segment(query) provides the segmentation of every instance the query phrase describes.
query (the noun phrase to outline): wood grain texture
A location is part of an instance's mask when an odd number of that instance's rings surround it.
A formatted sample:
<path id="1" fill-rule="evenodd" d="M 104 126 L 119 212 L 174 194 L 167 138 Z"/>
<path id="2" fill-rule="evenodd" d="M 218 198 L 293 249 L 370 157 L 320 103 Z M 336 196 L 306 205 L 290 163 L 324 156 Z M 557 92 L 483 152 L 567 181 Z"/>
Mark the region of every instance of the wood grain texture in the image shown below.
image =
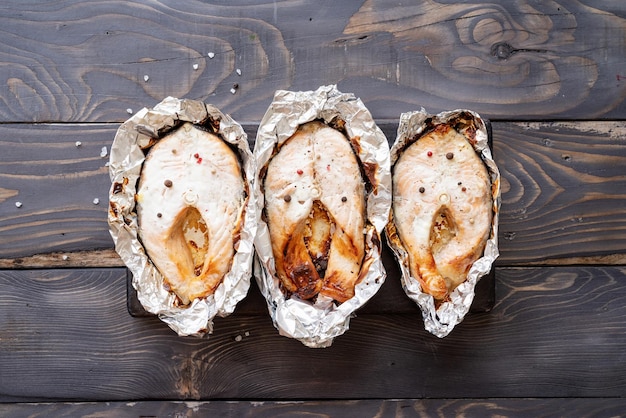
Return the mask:
<path id="1" fill-rule="evenodd" d="M 566 258 L 575 263 L 575 257 L 582 257 L 582 263 L 589 256 L 606 256 L 624 253 L 626 232 L 626 123 L 581 122 L 569 123 L 554 122 L 550 123 L 525 123 L 500 125 L 494 128 L 495 157 L 502 175 L 502 211 L 500 237 L 503 258 L 515 263 L 540 262 L 550 258 Z"/>
<path id="2" fill-rule="evenodd" d="M 50 252 L 63 252 L 111 248 L 112 244 L 106 220 L 110 182 L 106 165 L 108 161 L 108 152 L 117 128 L 111 126 L 62 124 L 58 125 L 0 125 L 0 229 L 2 258 Z M 107 156 L 102 158 L 102 148 L 106 148 Z M 94 204 L 94 199 L 98 199 L 99 204 Z"/>
<path id="3" fill-rule="evenodd" d="M 58 268 L 113 267 L 123 267 L 124 263 L 114 249 L 110 249 L 86 251 L 77 251 L 57 252 L 41 254 L 37 254 L 25 257 L 10 258 L 0 259 L 0 269 L 12 269 L 10 268 L 25 269 Z"/>
<path id="4" fill-rule="evenodd" d="M 19 270 L 0 271 L 0 330 L 0 402 L 33 401 L 114 401 L 172 399 L 239 399 L 256 400 L 291 399 L 476 398 L 511 397 L 520 398 L 621 397 L 626 391 L 626 366 L 622 359 L 626 344 L 626 267 L 556 267 L 552 268 L 504 268 L 498 276 L 496 305 L 491 313 L 470 315 L 447 337 L 441 340 L 425 332 L 418 313 L 393 315 L 361 314 L 351 320 L 350 329 L 327 349 L 309 349 L 294 340 L 279 336 L 268 317 L 239 313 L 215 321 L 215 332 L 207 339 L 179 338 L 156 318 L 132 318 L 126 313 L 125 269 Z"/>
<path id="5" fill-rule="evenodd" d="M 481 399 L 359 400 L 337 401 L 298 401 L 286 402 L 256 401 L 251 402 L 243 401 L 168 401 L 68 403 L 34 403 L 0 404 L 0 415 L 14 418 L 61 417 L 138 418 L 185 417 L 189 418 L 206 417 L 248 418 L 299 417 L 305 418 L 316 417 L 374 418 L 449 417 L 484 418 L 489 416 L 506 418 L 535 418 L 573 416 L 580 418 L 591 417 L 619 417 L 626 408 L 626 400 L 618 398 L 586 398 L 582 399 L 560 398 L 551 399 L 534 398 L 532 399 Z"/>
<path id="6" fill-rule="evenodd" d="M 502 174 L 502 202 L 499 239 L 500 252 L 499 265 L 534 263 L 562 263 L 562 259 L 571 264 L 624 264 L 626 260 L 626 170 L 626 122 L 554 122 L 550 123 L 493 123 L 494 155 Z M 110 182 L 105 159 L 100 156 L 102 146 L 110 149 L 118 124 L 90 125 L 55 124 L 27 125 L 8 124 L 0 127 L 0 268 L 32 268 L 51 267 L 122 266 L 114 255 L 103 258 L 98 255 L 113 248 L 106 220 Z M 395 140 L 397 124 L 380 124 L 390 142 Z M 257 126 L 245 125 L 252 143 Z M 14 206 L 17 201 L 22 202 L 21 209 Z M 101 202 L 93 205 L 94 197 Z"/>
<path id="7" fill-rule="evenodd" d="M 361 97 L 377 119 L 396 119 L 399 113 L 424 107 L 433 112 L 461 107 L 473 109 L 492 119 L 562 119 L 623 118 L 626 107 L 626 74 L 623 66 L 626 44 L 626 5 L 618 2 L 525 1 L 457 2 L 426 0 L 409 6 L 388 0 L 309 3 L 291 0 L 258 2 L 239 0 L 212 4 L 200 1 L 100 1 L 28 2 L 10 0 L 0 10 L 0 122 L 120 122 L 127 118 L 126 108 L 133 111 L 156 104 L 168 95 L 209 101 L 242 122 L 259 122 L 276 89 L 311 90 L 326 84 L 337 84 L 339 89 Z M 236 94 L 229 92 L 237 84 Z"/>
<path id="8" fill-rule="evenodd" d="M 363 0 L 352 2 L 154 0 L 34 1 L 5 0 L 0 9 L 0 416 L 194 417 L 198 416 L 255 417 L 292 416 L 416 417 L 431 416 L 501 417 L 621 416 L 626 408 L 626 128 L 626 2 L 605 0 L 491 1 L 422 0 L 408 3 L 391 0 Z M 473 310 L 449 336 L 441 340 L 425 332 L 418 307 L 406 297 L 398 281 L 398 268 L 388 250 L 382 256 L 389 275 L 380 292 L 351 319 L 350 329 L 326 349 L 311 349 L 277 334 L 255 283 L 231 317 L 215 319 L 215 332 L 208 338 L 179 337 L 154 316 L 132 317 L 127 310 L 127 272 L 114 250 L 106 220 L 109 186 L 107 155 L 118 125 L 143 107 L 152 107 L 168 95 L 210 102 L 245 125 L 252 146 L 257 126 L 277 89 L 312 90 L 327 83 L 360 97 L 393 143 L 399 114 L 424 107 L 432 113 L 464 107 L 492 120 L 495 159 L 503 175 L 499 238 L 501 255 L 495 266 L 495 306 Z"/>

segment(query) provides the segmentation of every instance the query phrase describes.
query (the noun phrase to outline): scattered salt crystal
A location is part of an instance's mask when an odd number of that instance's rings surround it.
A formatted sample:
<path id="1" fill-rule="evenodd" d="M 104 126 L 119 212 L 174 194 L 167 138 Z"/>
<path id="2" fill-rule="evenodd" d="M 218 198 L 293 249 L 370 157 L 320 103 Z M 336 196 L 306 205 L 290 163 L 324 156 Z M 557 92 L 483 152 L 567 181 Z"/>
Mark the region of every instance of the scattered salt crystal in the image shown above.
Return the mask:
<path id="1" fill-rule="evenodd" d="M 93 200 L 93 204 L 96 205 L 98 205 L 100 203 L 99 198 L 94 198 Z"/>
<path id="2" fill-rule="evenodd" d="M 241 69 L 237 68 L 236 71 L 237 75 L 241 76 L 242 74 Z"/>
<path id="3" fill-rule="evenodd" d="M 193 64 L 193 69 L 196 70 L 200 67 L 199 66 L 198 64 Z"/>
<path id="4" fill-rule="evenodd" d="M 65 261 L 69 260 L 69 256 L 68 255 L 64 255 L 63 254 L 62 259 Z"/>
<path id="5" fill-rule="evenodd" d="M 213 52 L 209 52 L 208 55 L 209 58 L 212 59 L 216 56 L 215 55 Z"/>
<path id="6" fill-rule="evenodd" d="M 131 108 L 127 108 L 126 111 L 128 114 L 132 114 L 133 112 Z"/>
<path id="7" fill-rule="evenodd" d="M 247 330 L 244 334 L 247 338 L 250 334 Z"/>
<path id="8" fill-rule="evenodd" d="M 144 75 L 143 79 L 144 79 L 145 82 L 148 82 L 150 77 L 148 75 Z"/>
<path id="9" fill-rule="evenodd" d="M 235 94 L 236 93 L 236 89 L 235 88 L 231 88 L 230 90 L 231 94 Z"/>
<path id="10" fill-rule="evenodd" d="M 241 339 L 243 339 L 241 335 L 237 335 L 235 338 L 235 341 L 239 342 L 243 340 Z"/>
<path id="11" fill-rule="evenodd" d="M 76 147 L 80 147 L 82 144 L 82 142 L 78 141 L 76 141 L 75 145 Z"/>
<path id="12" fill-rule="evenodd" d="M 106 145 L 105 147 L 102 147 L 100 155 L 100 157 L 105 158 L 107 155 L 108 153 Z"/>
<path id="13" fill-rule="evenodd" d="M 15 201 L 15 205 L 17 208 L 21 208 L 22 206 L 22 202 L 17 201 L 16 203 Z"/>

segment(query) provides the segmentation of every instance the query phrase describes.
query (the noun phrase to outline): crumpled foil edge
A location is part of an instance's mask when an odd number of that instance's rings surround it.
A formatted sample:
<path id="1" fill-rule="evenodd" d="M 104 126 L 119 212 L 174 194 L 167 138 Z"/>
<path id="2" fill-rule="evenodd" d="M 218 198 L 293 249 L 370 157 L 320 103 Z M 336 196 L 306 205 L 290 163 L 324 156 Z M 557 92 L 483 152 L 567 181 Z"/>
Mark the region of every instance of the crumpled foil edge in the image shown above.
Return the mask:
<path id="1" fill-rule="evenodd" d="M 228 115 L 224 114 L 214 106 L 198 101 L 168 97 L 151 109 L 143 108 L 119 127 L 111 147 L 109 166 L 109 173 L 112 184 L 110 189 L 108 218 L 109 230 L 115 244 L 115 249 L 132 274 L 132 284 L 142 305 L 147 311 L 156 315 L 180 336 L 204 336 L 213 330 L 213 320 L 215 316 L 225 317 L 233 312 L 237 304 L 248 294 L 252 273 L 253 245 L 256 232 L 257 208 L 252 183 L 256 170 L 255 162 L 249 147 L 246 134 L 241 126 Z M 150 147 L 157 140 L 186 121 L 199 125 L 210 117 L 220 121 L 219 134 L 227 142 L 235 146 L 240 157 L 248 186 L 248 197 L 239 241 L 230 270 L 214 293 L 205 299 L 195 299 L 188 307 L 175 306 L 176 296 L 164 287 L 163 278 L 155 266 L 151 263 L 139 238 L 135 201 L 136 187 L 145 158 L 143 149 Z"/>
<path id="2" fill-rule="evenodd" d="M 474 262 L 469 271 L 467 280 L 456 288 L 450 295 L 451 300 L 443 303 L 436 310 L 433 296 L 422 291 L 418 280 L 411 276 L 408 264 L 408 252 L 391 239 L 387 239 L 401 269 L 403 287 L 405 292 L 419 307 L 422 312 L 425 329 L 432 334 L 440 338 L 447 336 L 464 318 L 471 306 L 475 295 L 475 287 L 480 278 L 489 273 L 495 260 L 499 256 L 498 243 L 498 227 L 501 198 L 500 185 L 500 172 L 493 159 L 488 142 L 488 131 L 483 119 L 474 111 L 459 109 L 440 113 L 436 115 L 430 115 L 423 108 L 418 111 L 401 114 L 396 140 L 391 149 L 391 163 L 393 167 L 407 141 L 416 135 L 421 134 L 426 126 L 425 122 L 428 118 L 432 118 L 432 124 L 448 123 L 463 114 L 468 114 L 472 116 L 477 127 L 475 149 L 480 155 L 488 170 L 492 184 L 493 216 L 491 233 L 486 245 L 483 256 Z"/>
<path id="3" fill-rule="evenodd" d="M 286 299 L 282 292 L 275 272 L 274 259 L 267 224 L 260 218 L 255 242 L 256 252 L 254 274 L 260 289 L 266 299 L 270 315 L 280 335 L 296 339 L 311 348 L 321 348 L 330 346 L 334 338 L 344 333 L 349 328 L 349 322 L 355 311 L 367 302 L 383 284 L 386 274 L 381 257 L 381 233 L 387 222 L 391 204 L 391 179 L 388 141 L 362 102 L 352 94 L 339 92 L 335 85 L 322 86 L 315 91 L 295 92 L 281 90 L 277 91 L 259 126 L 254 151 L 257 167 L 257 173 L 254 184 L 259 216 L 263 209 L 264 199 L 259 177 L 260 171 L 271 159 L 276 145 L 281 144 L 293 135 L 299 125 L 319 118 L 328 123 L 338 116 L 344 120 L 347 134 L 352 138 L 359 136 L 361 148 L 358 156 L 362 162 L 376 163 L 376 193 L 370 192 L 367 197 L 367 218 L 369 222 L 365 236 L 366 254 L 365 263 L 369 263 L 367 274 L 355 287 L 355 296 L 339 305 L 319 294 L 315 303 L 294 298 Z"/>

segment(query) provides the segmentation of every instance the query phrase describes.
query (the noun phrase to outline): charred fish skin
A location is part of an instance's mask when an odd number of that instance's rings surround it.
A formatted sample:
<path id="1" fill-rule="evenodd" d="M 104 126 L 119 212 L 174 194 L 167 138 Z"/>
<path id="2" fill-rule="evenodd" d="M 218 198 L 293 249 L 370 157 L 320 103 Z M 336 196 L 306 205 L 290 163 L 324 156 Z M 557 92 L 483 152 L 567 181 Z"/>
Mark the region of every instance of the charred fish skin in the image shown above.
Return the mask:
<path id="1" fill-rule="evenodd" d="M 358 279 L 364 255 L 365 193 L 364 183 L 356 156 L 348 140 L 343 134 L 321 122 L 314 121 L 302 125 L 281 147 L 268 164 L 264 182 L 265 208 L 278 277 L 286 290 L 304 299 L 311 299 L 320 293 L 342 302 L 354 296 L 354 287 Z"/>
<path id="2" fill-rule="evenodd" d="M 481 257 L 490 233 L 493 214 L 492 208 L 491 183 L 487 168 L 466 137 L 449 125 L 441 124 L 421 136 L 401 153 L 393 169 L 393 195 L 392 218 L 398 237 L 408 254 L 410 274 L 419 281 L 424 292 L 430 294 L 438 301 L 445 301 L 456 287 L 465 281 L 471 265 Z"/>
<path id="3" fill-rule="evenodd" d="M 203 298 L 213 293 L 229 270 L 235 253 L 234 246 L 238 232 L 241 227 L 246 196 L 246 186 L 238 158 L 229 146 L 218 136 L 198 128 L 190 123 L 185 123 L 176 130 L 158 141 L 150 150 L 143 165 L 136 198 L 139 230 L 139 236 L 150 260 L 163 276 L 165 285 L 177 295 L 183 305 L 187 305 L 196 298 Z"/>

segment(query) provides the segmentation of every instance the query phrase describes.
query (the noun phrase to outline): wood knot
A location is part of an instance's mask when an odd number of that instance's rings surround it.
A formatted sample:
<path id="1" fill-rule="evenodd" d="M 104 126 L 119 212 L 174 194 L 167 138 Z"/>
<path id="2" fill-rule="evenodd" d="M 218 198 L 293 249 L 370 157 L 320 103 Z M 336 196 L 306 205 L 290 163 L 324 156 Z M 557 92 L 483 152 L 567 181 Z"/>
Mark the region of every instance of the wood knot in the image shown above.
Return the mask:
<path id="1" fill-rule="evenodd" d="M 515 53 L 516 51 L 511 45 L 505 42 L 501 42 L 494 44 L 491 48 L 491 54 L 497 58 L 503 60 L 507 59 Z"/>

